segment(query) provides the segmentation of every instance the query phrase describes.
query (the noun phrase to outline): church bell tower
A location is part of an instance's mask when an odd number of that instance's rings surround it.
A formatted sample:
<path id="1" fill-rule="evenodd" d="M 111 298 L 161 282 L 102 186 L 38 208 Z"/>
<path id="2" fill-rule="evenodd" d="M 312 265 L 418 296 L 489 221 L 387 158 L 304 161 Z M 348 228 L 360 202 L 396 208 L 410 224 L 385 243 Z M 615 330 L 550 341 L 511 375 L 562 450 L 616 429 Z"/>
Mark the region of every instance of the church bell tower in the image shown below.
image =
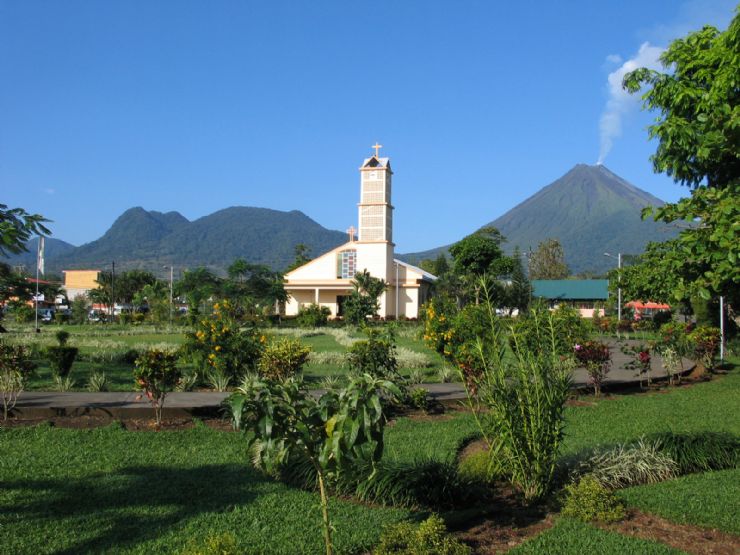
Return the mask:
<path id="1" fill-rule="evenodd" d="M 359 207 L 359 242 L 380 243 L 392 243 L 392 229 L 393 207 L 391 203 L 391 186 L 392 172 L 388 158 L 379 158 L 378 151 L 383 146 L 376 143 L 373 147 L 375 151 L 375 155 L 364 160 L 363 164 L 360 169 L 361 179 L 361 191 Z"/>

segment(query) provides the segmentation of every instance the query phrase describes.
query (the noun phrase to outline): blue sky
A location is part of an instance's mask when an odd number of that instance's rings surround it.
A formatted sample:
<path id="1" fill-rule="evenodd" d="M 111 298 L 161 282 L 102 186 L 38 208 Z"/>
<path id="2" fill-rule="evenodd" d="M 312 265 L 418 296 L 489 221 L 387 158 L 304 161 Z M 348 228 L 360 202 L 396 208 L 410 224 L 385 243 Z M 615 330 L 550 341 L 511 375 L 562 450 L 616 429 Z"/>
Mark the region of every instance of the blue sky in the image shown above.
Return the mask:
<path id="1" fill-rule="evenodd" d="M 421 250 L 455 241 L 508 210 L 579 163 L 595 163 L 600 156 L 611 170 L 660 198 L 673 201 L 688 192 L 664 176 L 654 175 L 648 158 L 655 148 L 644 130 L 654 116 L 639 112 L 638 102 L 622 97 L 613 85 L 630 59 L 649 63 L 671 39 L 709 23 L 725 29 L 737 0 L 673 1 L 459 1 L 350 2 L 212 1 L 45 2 L 0 0 L 0 202 L 49 216 L 54 237 L 80 244 L 99 238 L 122 211 L 133 206 L 162 211 L 176 210 L 192 220 L 228 206 L 243 205 L 302 211 L 326 227 L 343 230 L 355 223 L 359 188 L 357 168 L 377 140 L 394 166 L 395 239 L 400 253 Z"/>

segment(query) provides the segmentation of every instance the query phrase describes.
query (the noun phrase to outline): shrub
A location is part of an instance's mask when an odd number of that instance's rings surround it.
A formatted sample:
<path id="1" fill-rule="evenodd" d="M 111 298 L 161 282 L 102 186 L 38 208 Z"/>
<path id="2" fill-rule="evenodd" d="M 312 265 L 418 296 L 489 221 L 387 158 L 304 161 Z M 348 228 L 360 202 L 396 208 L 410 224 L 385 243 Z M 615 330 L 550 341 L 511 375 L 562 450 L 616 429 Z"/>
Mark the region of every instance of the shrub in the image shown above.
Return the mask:
<path id="1" fill-rule="evenodd" d="M 678 475 L 678 466 L 672 458 L 660 451 L 654 442 L 642 440 L 632 444 L 623 444 L 609 449 L 597 451 L 593 453 L 575 469 L 574 476 L 580 476 L 589 475 L 605 487 L 611 489 L 616 489 L 638 485 L 665 481 Z"/>
<path id="2" fill-rule="evenodd" d="M 215 368 L 234 379 L 246 370 L 255 370 L 259 359 L 262 348 L 266 340 L 265 336 L 259 334 L 255 327 L 241 329 L 237 320 L 237 309 L 230 301 L 226 300 L 213 305 L 213 314 L 209 317 L 203 318 L 196 324 L 195 331 L 186 333 L 186 340 L 183 348 L 185 352 L 193 356 L 200 371 L 204 374 Z"/>
<path id="3" fill-rule="evenodd" d="M 470 454 L 458 462 L 458 473 L 461 479 L 475 483 L 490 485 L 494 483 L 503 473 L 499 460 L 493 458 L 489 450 L 481 450 Z"/>
<path id="4" fill-rule="evenodd" d="M 297 316 L 296 321 L 299 326 L 312 328 L 325 326 L 328 322 L 328 319 L 331 314 L 331 311 L 328 307 L 315 304 L 311 304 L 306 306 L 301 307 Z"/>
<path id="5" fill-rule="evenodd" d="M 370 328 L 365 329 L 367 340 L 357 341 L 348 349 L 347 360 L 350 370 L 357 374 L 368 374 L 374 377 L 400 381 L 393 328 L 387 326 L 384 331 Z"/>
<path id="6" fill-rule="evenodd" d="M 573 349 L 573 353 L 577 361 L 580 365 L 584 366 L 589 376 L 589 383 L 593 386 L 595 396 L 600 396 L 602 384 L 606 375 L 609 371 L 611 362 L 611 355 L 608 344 L 596 341 L 586 341 L 582 344 L 576 343 Z"/>
<path id="7" fill-rule="evenodd" d="M 626 514 L 624 506 L 613 494 L 597 480 L 591 476 L 585 476 L 576 483 L 565 487 L 565 499 L 562 514 L 585 522 L 598 521 L 607 523 L 620 521 L 625 518 Z"/>
<path id="8" fill-rule="evenodd" d="M 423 388 L 416 388 L 410 391 L 410 405 L 414 408 L 425 411 L 428 409 L 429 401 L 428 397 L 429 391 Z"/>
<path id="9" fill-rule="evenodd" d="M 416 526 L 408 522 L 398 523 L 385 529 L 381 537 L 379 545 L 373 550 L 373 555 L 467 555 L 471 553 L 471 549 L 449 535 L 442 519 L 435 514 Z"/>
<path id="10" fill-rule="evenodd" d="M 486 350 L 480 349 L 481 356 L 486 356 L 483 375 L 474 384 L 474 391 L 467 382 L 469 405 L 488 444 L 498 446 L 492 456 L 501 456 L 509 480 L 522 491 L 526 502 L 534 502 L 546 495 L 550 490 L 565 423 L 564 410 L 571 383 L 571 374 L 552 356 L 531 353 L 523 345 L 516 331 L 512 330 L 514 358 L 507 356 L 503 333 L 495 317 L 486 291 L 486 301 L 491 319 L 489 339 L 492 343 Z M 551 320 L 537 319 L 537 325 L 552 327 Z M 533 330 L 539 337 L 543 330 Z"/>
<path id="11" fill-rule="evenodd" d="M 70 372 L 78 353 L 78 349 L 74 347 L 58 346 L 51 346 L 46 349 L 46 353 L 52 372 L 56 378 L 66 378 Z"/>
<path id="12" fill-rule="evenodd" d="M 206 372 L 205 378 L 207 385 L 217 392 L 223 392 L 227 391 L 232 382 L 231 377 L 220 368 L 212 368 Z"/>
<path id="13" fill-rule="evenodd" d="M 688 335 L 688 339 L 693 349 L 694 358 L 703 364 L 706 369 L 712 368 L 712 364 L 713 360 L 716 355 L 720 345 L 721 333 L 718 328 L 706 326 L 698 326 Z"/>
<path id="14" fill-rule="evenodd" d="M 18 397 L 23 390 L 29 377 L 32 373 L 35 367 L 31 361 L 27 349 L 22 346 L 7 345 L 7 344 L 0 342 L 0 394 L 3 404 L 3 417 L 6 421 L 10 411 L 15 407 Z"/>
<path id="15" fill-rule="evenodd" d="M 154 349 L 144 351 L 136 361 L 134 372 L 134 378 L 137 386 L 141 387 L 155 410 L 155 417 L 157 426 L 161 424 L 162 411 L 167 393 L 173 389 L 181 377 L 181 371 L 176 367 L 177 357 L 175 353 Z"/>
<path id="16" fill-rule="evenodd" d="M 450 383 L 454 379 L 456 374 L 455 369 L 448 365 L 444 365 L 439 368 L 437 376 L 441 383 Z"/>
<path id="17" fill-rule="evenodd" d="M 547 306 L 542 303 L 536 303 L 522 318 L 518 319 L 514 325 L 514 332 L 516 336 L 516 341 L 512 338 L 510 342 L 512 348 L 521 349 L 526 352 L 540 354 L 546 356 L 565 355 L 570 353 L 574 344 L 585 342 L 589 336 L 588 324 L 572 306 L 560 305 L 555 311 L 550 311 Z"/>
<path id="18" fill-rule="evenodd" d="M 737 468 L 740 464 L 740 438 L 729 433 L 713 432 L 687 433 L 664 432 L 649 436 L 648 440 L 654 443 L 658 451 L 671 458 L 677 465 L 679 474 Z"/>
<path id="19" fill-rule="evenodd" d="M 190 542 L 182 552 L 181 555 L 238 555 L 243 552 L 237 546 L 236 539 L 234 535 L 230 533 L 224 533 L 220 534 L 207 536 L 204 540 L 198 541 L 194 539 Z"/>
<path id="20" fill-rule="evenodd" d="M 67 343 L 70 333 L 64 330 L 60 330 L 56 331 L 55 336 L 60 346 L 65 346 Z"/>
<path id="21" fill-rule="evenodd" d="M 284 338 L 279 340 L 274 340 L 268 343 L 264 348 L 258 364 L 258 368 L 260 375 L 266 379 L 273 380 L 282 381 L 295 376 L 300 373 L 304 365 L 308 362 L 310 353 L 310 348 L 297 339 Z"/>

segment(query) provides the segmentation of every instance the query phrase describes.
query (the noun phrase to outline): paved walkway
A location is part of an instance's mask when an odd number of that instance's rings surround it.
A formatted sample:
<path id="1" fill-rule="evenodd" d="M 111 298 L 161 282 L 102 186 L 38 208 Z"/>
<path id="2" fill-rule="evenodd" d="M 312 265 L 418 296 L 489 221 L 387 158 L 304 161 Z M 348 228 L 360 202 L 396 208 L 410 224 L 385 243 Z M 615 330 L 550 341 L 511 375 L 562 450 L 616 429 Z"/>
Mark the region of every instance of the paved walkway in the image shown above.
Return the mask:
<path id="1" fill-rule="evenodd" d="M 146 398 L 137 392 L 43 392 L 29 391 L 21 394 L 16 405 L 15 414 L 21 418 L 41 418 L 53 416 L 78 416 L 82 415 L 107 416 L 114 418 L 133 418 L 146 417 L 151 414 L 151 408 Z M 217 413 L 221 403 L 229 393 L 209 392 L 173 392 L 166 397 L 165 412 L 170 416 L 190 416 L 205 415 Z M 639 381 L 635 370 L 623 368 L 631 359 L 617 348 L 612 348 L 612 368 L 605 380 L 605 388 L 631 386 Z M 466 395 L 463 386 L 458 383 L 430 383 L 420 386 L 428 390 L 431 398 L 440 402 L 451 402 L 464 399 Z M 660 357 L 653 356 L 651 375 L 653 379 L 665 378 L 666 374 L 662 367 Z M 588 377 L 585 370 L 579 369 L 574 372 L 574 386 L 580 388 L 588 387 Z M 684 359 L 684 369 L 689 370 L 694 365 L 691 361 Z"/>

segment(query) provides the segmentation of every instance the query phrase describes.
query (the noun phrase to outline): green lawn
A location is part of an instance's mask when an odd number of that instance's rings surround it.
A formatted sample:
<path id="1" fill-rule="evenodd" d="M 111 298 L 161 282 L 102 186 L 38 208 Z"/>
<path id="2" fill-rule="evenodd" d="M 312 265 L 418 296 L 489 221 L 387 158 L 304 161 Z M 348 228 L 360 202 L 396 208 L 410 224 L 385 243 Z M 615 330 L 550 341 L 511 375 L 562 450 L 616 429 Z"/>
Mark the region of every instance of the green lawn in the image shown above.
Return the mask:
<path id="1" fill-rule="evenodd" d="M 621 491 L 617 494 L 630 505 L 637 507 L 646 512 L 654 513 L 676 522 L 717 528 L 740 536 L 740 469 L 728 470 L 688 475 L 670 481 L 630 488 Z"/>
<path id="2" fill-rule="evenodd" d="M 512 555 L 570 555 L 593 554 L 615 554 L 667 555 L 684 553 L 657 542 L 629 537 L 613 532 L 600 529 L 573 519 L 560 518 L 552 528 L 529 540 L 508 552 Z"/>
<path id="3" fill-rule="evenodd" d="M 322 549 L 318 496 L 266 479 L 249 467 L 245 443 L 238 435 L 201 428 L 182 432 L 128 432 L 116 427 L 85 431 L 40 427 L 0 431 L 0 441 L 4 454 L 0 459 L 0 544 L 6 554 L 77 553 L 111 551 L 123 553 L 177 553 L 190 540 L 227 532 L 234 533 L 245 553 L 320 553 Z M 383 525 L 407 517 L 408 511 L 369 507 L 347 501 L 333 501 L 331 509 L 336 523 L 336 546 L 339 553 L 361 553 L 376 542 Z"/>

